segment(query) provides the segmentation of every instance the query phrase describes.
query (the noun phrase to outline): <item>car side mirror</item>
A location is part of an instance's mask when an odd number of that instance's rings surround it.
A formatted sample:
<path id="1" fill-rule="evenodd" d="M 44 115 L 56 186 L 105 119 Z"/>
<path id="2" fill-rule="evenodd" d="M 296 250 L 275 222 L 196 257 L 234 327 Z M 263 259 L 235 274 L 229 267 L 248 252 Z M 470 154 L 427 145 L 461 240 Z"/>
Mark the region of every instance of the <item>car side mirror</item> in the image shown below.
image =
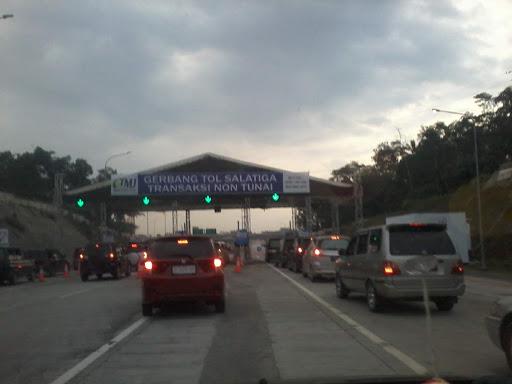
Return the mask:
<path id="1" fill-rule="evenodd" d="M 343 256 L 346 255 L 346 250 L 344 249 L 339 249 L 338 254 L 339 256 Z"/>

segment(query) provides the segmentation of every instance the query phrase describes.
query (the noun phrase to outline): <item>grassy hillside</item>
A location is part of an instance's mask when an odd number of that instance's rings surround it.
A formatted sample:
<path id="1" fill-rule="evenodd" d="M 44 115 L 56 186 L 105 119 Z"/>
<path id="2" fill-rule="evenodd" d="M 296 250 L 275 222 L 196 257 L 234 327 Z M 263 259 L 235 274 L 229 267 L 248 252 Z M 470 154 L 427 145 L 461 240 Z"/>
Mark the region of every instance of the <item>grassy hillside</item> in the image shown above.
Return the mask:
<path id="1" fill-rule="evenodd" d="M 60 217 L 50 212 L 21 204 L 0 202 L 0 228 L 7 228 L 9 231 L 10 246 L 17 247 L 24 249 L 42 249 L 47 248 L 58 249 L 70 258 L 75 247 L 84 245 L 87 241 L 85 224 L 76 222 L 69 217 Z"/>

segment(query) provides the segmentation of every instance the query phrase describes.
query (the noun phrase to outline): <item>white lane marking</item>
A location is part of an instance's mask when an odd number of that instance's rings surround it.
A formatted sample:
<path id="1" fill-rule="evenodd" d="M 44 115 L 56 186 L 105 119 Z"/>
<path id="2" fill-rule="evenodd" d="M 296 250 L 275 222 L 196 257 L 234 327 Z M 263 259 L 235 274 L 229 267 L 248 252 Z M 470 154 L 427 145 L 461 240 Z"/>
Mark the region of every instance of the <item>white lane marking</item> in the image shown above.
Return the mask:
<path id="1" fill-rule="evenodd" d="M 387 345 L 383 347 L 386 351 L 405 364 L 410 368 L 416 373 L 421 374 L 427 374 L 427 369 L 410 357 L 395 347 L 391 345 Z"/>
<path id="2" fill-rule="evenodd" d="M 64 384 L 68 382 L 72 379 L 96 360 L 111 349 L 122 340 L 129 335 L 147 321 L 147 318 L 141 318 L 120 333 L 109 342 L 105 344 L 90 354 L 85 358 L 73 367 L 49 384 Z"/>
<path id="3" fill-rule="evenodd" d="M 58 297 L 61 299 L 67 298 L 75 295 L 87 292 L 95 289 L 99 287 L 95 287 L 93 288 L 89 288 L 76 291 L 60 296 Z"/>
<path id="4" fill-rule="evenodd" d="M 312 299 L 326 308 L 333 313 L 339 318 L 351 326 L 361 334 L 374 343 L 382 347 L 387 352 L 405 365 L 415 373 L 419 375 L 424 375 L 428 373 L 428 369 L 423 366 L 407 355 L 385 341 L 341 311 L 333 306 L 299 283 L 275 267 L 269 264 L 266 265 L 273 269 L 302 291 Z"/>

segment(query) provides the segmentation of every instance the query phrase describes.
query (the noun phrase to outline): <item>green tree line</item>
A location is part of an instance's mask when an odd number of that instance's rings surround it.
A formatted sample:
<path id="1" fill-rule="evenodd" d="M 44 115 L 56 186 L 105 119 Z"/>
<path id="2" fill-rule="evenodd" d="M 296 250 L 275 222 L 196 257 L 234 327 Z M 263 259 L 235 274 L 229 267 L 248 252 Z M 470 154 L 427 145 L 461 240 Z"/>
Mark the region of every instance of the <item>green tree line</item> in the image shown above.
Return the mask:
<path id="1" fill-rule="evenodd" d="M 352 161 L 331 172 L 331 181 L 354 183 L 358 175 L 364 191 L 363 203 L 365 217 L 369 217 L 399 211 L 408 200 L 421 199 L 448 194 L 475 178 L 474 137 L 474 127 L 477 135 L 480 169 L 481 175 L 489 175 L 494 172 L 505 162 L 512 159 L 512 87 L 507 87 L 495 97 L 485 92 L 474 96 L 474 100 L 481 108 L 481 113 L 474 115 L 467 114 L 449 124 L 438 122 L 428 126 L 422 126 L 415 140 L 405 142 L 397 139 L 380 143 L 373 151 L 372 164 L 364 164 Z M 313 220 L 314 230 L 332 227 L 331 209 L 328 203 L 318 201 L 313 203 L 314 215 Z M 354 218 L 354 207 L 352 203 L 341 208 L 342 223 L 351 223 Z M 304 222 L 303 213 L 299 218 Z"/>
<path id="2" fill-rule="evenodd" d="M 85 160 L 80 158 L 72 160 L 70 156 L 57 157 L 54 151 L 44 149 L 38 146 L 31 152 L 27 152 L 16 154 L 9 151 L 0 152 L 0 190 L 6 192 L 22 197 L 48 202 L 52 200 L 54 184 L 54 176 L 58 173 L 63 173 L 64 185 L 65 190 L 89 184 L 93 181 L 91 178 L 93 171 L 91 165 Z"/>
<path id="3" fill-rule="evenodd" d="M 432 125 L 421 127 L 416 140 L 406 143 L 396 140 L 380 143 L 373 151 L 372 164 L 368 165 L 351 162 L 340 168 L 332 171 L 332 180 L 353 182 L 359 172 L 364 191 L 364 216 L 372 216 L 400 209 L 404 201 L 411 199 L 425 198 L 450 193 L 475 177 L 474 138 L 474 127 L 477 136 L 481 173 L 485 175 L 493 172 L 512 155 L 512 87 L 508 87 L 495 97 L 482 92 L 474 97 L 476 103 L 483 109 L 479 115 L 465 115 L 449 124 L 438 122 Z"/>

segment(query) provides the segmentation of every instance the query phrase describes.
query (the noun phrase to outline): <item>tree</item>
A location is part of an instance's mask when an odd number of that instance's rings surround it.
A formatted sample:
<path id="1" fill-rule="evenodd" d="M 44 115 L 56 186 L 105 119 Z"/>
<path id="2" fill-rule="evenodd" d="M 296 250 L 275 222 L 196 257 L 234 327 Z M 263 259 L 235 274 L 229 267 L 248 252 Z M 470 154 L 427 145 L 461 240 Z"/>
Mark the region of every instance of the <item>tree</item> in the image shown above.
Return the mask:
<path id="1" fill-rule="evenodd" d="M 71 189 L 90 184 L 91 180 L 88 178 L 93 174 L 93 170 L 90 164 L 84 159 L 78 158 L 72 163 L 70 163 L 70 166 L 64 177 L 64 181 L 66 189 Z"/>
<path id="2" fill-rule="evenodd" d="M 109 180 L 113 177 L 112 176 L 117 174 L 117 170 L 110 167 L 106 167 L 98 170 L 98 174 L 96 178 L 95 177 L 95 182 L 99 182 L 107 180 Z"/>
<path id="3" fill-rule="evenodd" d="M 57 173 L 62 173 L 64 176 L 64 185 L 65 189 L 73 188 L 90 183 L 89 177 L 92 175 L 92 167 L 83 159 L 78 159 L 72 162 L 70 156 L 56 157 L 54 151 L 48 151 L 38 146 L 31 152 L 27 152 L 20 154 L 13 154 L 10 152 L 0 152 L 0 188 L 5 191 L 24 197 L 47 201 L 51 201 L 53 194 L 54 182 L 54 178 Z"/>
<path id="4" fill-rule="evenodd" d="M 366 166 L 353 161 L 343 166 L 338 169 L 331 171 L 331 175 L 330 180 L 332 181 L 350 183 L 354 182 L 355 175 Z"/>
<path id="5" fill-rule="evenodd" d="M 403 149 L 400 141 L 394 141 L 390 143 L 385 142 L 378 145 L 376 149 L 373 150 L 374 154 L 372 158 L 373 159 L 376 170 L 382 174 L 392 174 L 396 172 L 398 164 L 400 160 Z"/>

